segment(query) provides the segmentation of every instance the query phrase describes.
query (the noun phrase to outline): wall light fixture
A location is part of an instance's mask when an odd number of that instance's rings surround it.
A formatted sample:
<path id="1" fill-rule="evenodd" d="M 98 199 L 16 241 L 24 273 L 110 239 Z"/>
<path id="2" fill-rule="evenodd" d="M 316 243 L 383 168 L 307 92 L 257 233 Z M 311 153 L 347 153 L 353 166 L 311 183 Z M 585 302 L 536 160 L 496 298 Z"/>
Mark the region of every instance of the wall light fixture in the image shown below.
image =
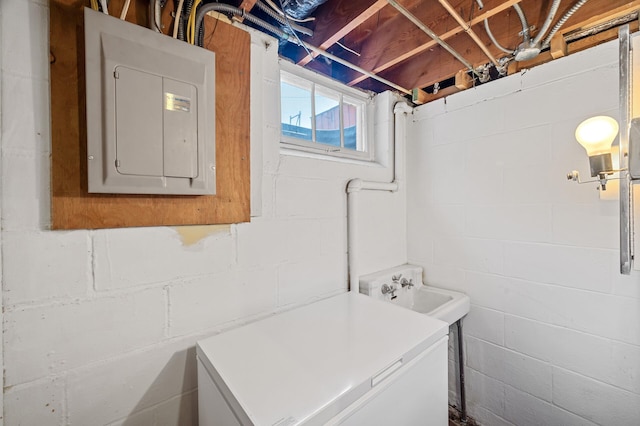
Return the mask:
<path id="1" fill-rule="evenodd" d="M 585 149 L 589 158 L 591 177 L 597 177 L 600 184 L 599 187 L 602 191 L 606 190 L 607 177 L 620 170 L 614 170 L 612 164 L 611 146 L 618 133 L 619 127 L 616 120 L 607 116 L 596 116 L 583 121 L 576 129 L 575 136 L 577 140 Z M 587 183 L 579 181 L 579 172 L 575 170 L 567 174 L 567 179 L 583 183 Z"/>

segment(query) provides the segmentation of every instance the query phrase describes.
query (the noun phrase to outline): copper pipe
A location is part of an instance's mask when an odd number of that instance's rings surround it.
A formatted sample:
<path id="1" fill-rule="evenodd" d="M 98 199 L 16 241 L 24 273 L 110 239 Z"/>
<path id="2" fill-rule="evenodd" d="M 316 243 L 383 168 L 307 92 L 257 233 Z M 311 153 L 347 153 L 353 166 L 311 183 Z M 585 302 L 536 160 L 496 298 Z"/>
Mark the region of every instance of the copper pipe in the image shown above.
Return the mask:
<path id="1" fill-rule="evenodd" d="M 439 0 L 440 3 L 458 23 L 460 26 L 473 40 L 481 49 L 494 65 L 496 68 L 500 68 L 501 66 L 497 60 L 480 39 L 470 26 L 457 12 L 449 3 L 447 0 Z"/>

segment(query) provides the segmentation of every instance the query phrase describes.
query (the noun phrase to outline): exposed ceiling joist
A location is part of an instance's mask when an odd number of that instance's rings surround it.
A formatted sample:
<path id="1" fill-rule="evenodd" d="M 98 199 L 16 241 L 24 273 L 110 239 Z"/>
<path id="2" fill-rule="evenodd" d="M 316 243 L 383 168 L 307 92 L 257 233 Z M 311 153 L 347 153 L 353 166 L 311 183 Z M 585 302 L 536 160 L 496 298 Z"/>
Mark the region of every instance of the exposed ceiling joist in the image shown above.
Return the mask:
<path id="1" fill-rule="evenodd" d="M 394 26 L 398 29 L 394 32 L 380 31 L 369 37 L 361 48 L 362 59 L 360 62 L 360 66 L 376 74 L 380 73 L 402 62 L 415 57 L 436 47 L 438 43 L 431 39 L 425 39 L 420 29 L 399 15 L 389 26 Z M 447 40 L 463 32 L 463 28 L 454 23 L 446 12 L 442 13 L 442 9 L 434 2 L 415 11 L 415 16 L 423 22 L 428 22 L 427 17 L 438 16 L 426 25 L 439 35 L 442 40 Z M 473 18 L 469 22 L 470 26 L 475 25 L 506 10 L 522 0 L 509 0 L 505 2 L 500 0 L 490 0 L 485 2 L 484 12 Z M 348 85 L 355 85 L 365 80 L 366 76 L 360 75 L 348 81 Z M 475 5 L 475 1 L 472 3 L 467 0 L 466 5 Z M 389 46 L 385 50 L 382 46 Z M 399 40 L 398 35 L 402 36 Z"/>
<path id="2" fill-rule="evenodd" d="M 308 43 L 316 45 L 325 50 L 330 47 L 374 15 L 387 5 L 386 0 L 378 0 L 367 7 L 367 4 L 363 2 L 355 2 L 352 0 L 339 0 L 330 11 L 317 17 L 318 23 L 314 35 Z M 298 62 L 298 65 L 304 66 L 313 59 L 308 55 Z M 345 24 L 327 24 L 330 20 L 342 22 Z M 313 57 L 318 56 L 314 52 Z"/>

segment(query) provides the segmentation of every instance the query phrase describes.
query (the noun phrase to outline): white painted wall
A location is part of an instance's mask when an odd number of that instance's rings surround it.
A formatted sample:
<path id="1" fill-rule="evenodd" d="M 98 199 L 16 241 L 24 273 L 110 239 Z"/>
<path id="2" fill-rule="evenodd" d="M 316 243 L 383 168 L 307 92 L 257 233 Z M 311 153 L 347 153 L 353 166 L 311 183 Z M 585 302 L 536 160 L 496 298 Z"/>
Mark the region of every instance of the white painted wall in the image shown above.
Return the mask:
<path id="1" fill-rule="evenodd" d="M 408 217 L 408 261 L 425 266 L 426 283 L 467 292 L 471 297 L 472 309 L 465 321 L 467 391 L 470 414 L 485 425 L 637 425 L 640 414 L 640 274 L 625 277 L 618 274 L 618 201 L 600 201 L 594 185 L 581 185 L 565 180 L 566 172 L 577 168 L 585 178 L 589 175 L 587 157 L 574 138 L 575 127 L 586 117 L 603 113 L 618 117 L 618 42 L 612 42 L 417 108 L 407 145 Z"/>
<path id="2" fill-rule="evenodd" d="M 250 223 L 219 227 L 179 229 L 167 227 L 69 232 L 50 231 L 48 23 L 47 0 L 1 0 L 0 5 L 0 47 L 2 54 L 1 196 L 4 326 L 4 413 L 7 425 L 43 424 L 183 425 L 196 424 L 197 400 L 194 345 L 197 339 L 272 313 L 346 291 L 346 184 L 349 179 L 385 180 L 390 178 L 389 167 L 360 165 L 281 155 L 278 146 L 279 113 L 272 107 L 279 90 L 276 42 L 253 34 L 252 55 L 252 210 L 255 216 Z M 362 194 L 362 209 L 369 217 L 362 224 L 363 274 L 406 262 L 406 190 L 394 194 Z M 376 124 L 377 145 L 386 145 L 392 126 L 393 96 L 378 97 Z M 192 231 L 201 238 L 188 244 L 184 232 Z"/>

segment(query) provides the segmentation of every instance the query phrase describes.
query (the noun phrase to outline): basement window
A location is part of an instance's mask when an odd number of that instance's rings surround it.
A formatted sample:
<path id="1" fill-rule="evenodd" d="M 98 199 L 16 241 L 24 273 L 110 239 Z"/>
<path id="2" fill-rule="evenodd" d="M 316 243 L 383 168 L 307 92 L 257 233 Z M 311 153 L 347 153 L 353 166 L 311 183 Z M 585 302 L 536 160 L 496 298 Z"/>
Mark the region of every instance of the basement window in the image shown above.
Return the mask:
<path id="1" fill-rule="evenodd" d="M 283 148 L 320 154 L 328 156 L 373 161 L 372 145 L 366 137 L 370 134 L 367 130 L 368 117 L 373 104 L 371 96 L 366 93 L 286 62 L 281 62 L 280 79 L 281 140 Z"/>

